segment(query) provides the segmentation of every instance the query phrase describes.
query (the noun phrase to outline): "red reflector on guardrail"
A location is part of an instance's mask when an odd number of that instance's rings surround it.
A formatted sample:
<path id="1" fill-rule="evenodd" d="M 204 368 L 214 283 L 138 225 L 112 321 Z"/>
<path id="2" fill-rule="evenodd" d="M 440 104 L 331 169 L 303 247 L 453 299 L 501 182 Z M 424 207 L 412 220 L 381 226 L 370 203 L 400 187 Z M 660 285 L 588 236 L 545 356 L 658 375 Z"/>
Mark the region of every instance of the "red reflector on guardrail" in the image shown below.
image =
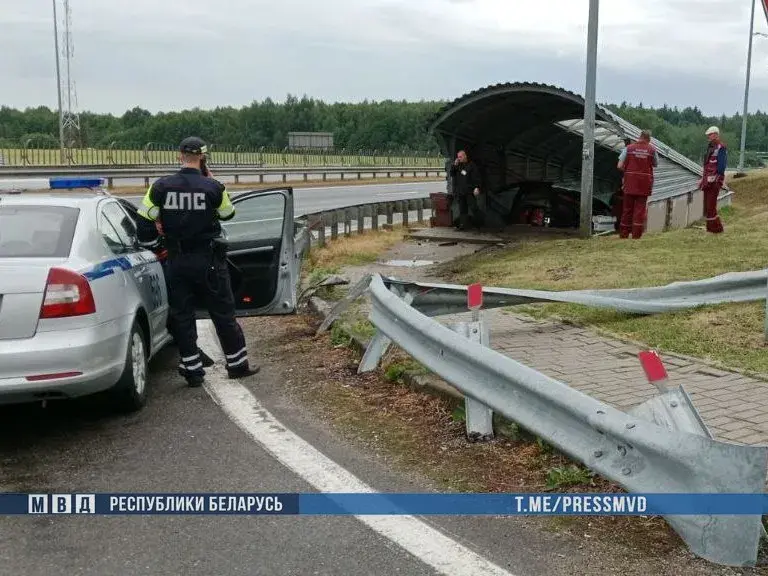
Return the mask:
<path id="1" fill-rule="evenodd" d="M 483 297 L 482 286 L 479 282 L 468 286 L 467 291 L 467 305 L 470 310 L 474 310 L 478 309 L 482 307 Z"/>
<path id="2" fill-rule="evenodd" d="M 667 372 L 659 355 L 654 351 L 641 351 L 638 355 L 639 360 L 649 382 L 654 383 L 664 380 L 668 378 Z"/>

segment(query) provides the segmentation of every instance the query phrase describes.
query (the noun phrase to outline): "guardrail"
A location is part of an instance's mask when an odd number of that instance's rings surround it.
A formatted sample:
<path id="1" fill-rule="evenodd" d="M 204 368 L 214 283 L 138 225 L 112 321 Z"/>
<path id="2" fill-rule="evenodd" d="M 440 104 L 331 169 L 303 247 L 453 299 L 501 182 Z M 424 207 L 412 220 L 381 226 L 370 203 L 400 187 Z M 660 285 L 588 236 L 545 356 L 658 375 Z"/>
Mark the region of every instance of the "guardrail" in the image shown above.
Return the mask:
<path id="1" fill-rule="evenodd" d="M 359 180 L 365 175 L 371 174 L 373 178 L 384 176 L 388 178 L 398 177 L 403 178 L 411 175 L 415 178 L 443 177 L 447 174 L 444 169 L 427 166 L 406 167 L 394 166 L 369 167 L 365 166 L 335 167 L 293 167 L 283 168 L 271 167 L 210 165 L 215 177 L 234 176 L 235 183 L 239 183 L 242 176 L 258 176 L 258 183 L 264 183 L 266 177 L 280 177 L 281 182 L 289 182 L 289 176 L 297 176 L 305 182 L 312 176 L 319 176 L 324 181 L 328 180 L 328 176 L 337 176 L 339 181 L 343 181 L 350 176 Z M 151 166 L 134 165 L 117 167 L 106 165 L 94 165 L 79 167 L 45 166 L 27 167 L 0 166 L 0 178 L 45 178 L 55 176 L 97 176 L 107 180 L 107 188 L 113 188 L 115 179 L 143 179 L 146 186 L 150 185 L 150 179 L 161 177 L 170 173 L 170 167 L 161 165 Z"/>
<path id="2" fill-rule="evenodd" d="M 357 234 L 363 234 L 366 229 L 378 230 L 380 225 L 379 219 L 382 215 L 385 219 L 384 226 L 393 226 L 396 219 L 404 226 L 408 226 L 411 221 L 411 216 L 415 214 L 415 221 L 420 224 L 424 224 L 424 211 L 432 208 L 431 198 L 416 198 L 418 199 L 399 200 L 367 203 L 303 215 L 297 219 L 300 223 L 308 228 L 310 232 L 317 232 L 317 245 L 321 247 L 326 244 L 326 232 L 330 228 L 331 241 L 337 239 L 341 229 L 344 236 L 348 237 L 352 235 L 354 229 Z"/>
<path id="3" fill-rule="evenodd" d="M 465 395 L 467 436 L 481 438 L 493 437 L 493 411 L 501 414 L 629 492 L 680 494 L 757 494 L 765 492 L 768 446 L 738 445 L 714 439 L 682 385 L 669 389 L 657 383 L 660 394 L 627 412 L 616 409 L 491 349 L 488 326 L 476 319 L 446 327 L 430 317 L 467 312 L 467 287 L 399 281 L 374 274 L 355 284 L 326 317 L 317 332 L 327 330 L 344 309 L 368 290 L 373 307 L 369 317 L 376 329 L 359 364 L 358 372 L 373 371 L 392 342 Z M 495 288 L 483 288 L 485 306 L 492 308 L 542 301 L 570 302 L 650 314 L 724 302 L 761 300 L 766 297 L 766 270 L 727 274 L 697 282 L 681 282 L 654 288 L 557 292 Z M 686 515 L 664 516 L 693 553 L 715 563 L 732 566 L 750 566 L 756 564 L 760 540 L 766 536 L 761 515 Z M 317 231 L 317 244 L 324 245 L 328 226 L 333 239 L 338 237 L 341 225 L 346 236 L 366 230 L 378 228 L 378 217 L 384 214 L 391 225 L 398 214 L 406 226 L 413 211 L 422 223 L 424 209 L 432 206 L 429 198 L 366 204 L 306 215 L 299 219 L 307 229 Z"/>
<path id="4" fill-rule="evenodd" d="M 764 493 L 768 460 L 768 447 L 739 445 L 713 440 L 682 386 L 665 392 L 638 407 L 628 414 L 593 398 L 491 349 L 486 331 L 479 324 L 447 327 L 428 317 L 411 304 L 415 294 L 374 274 L 366 279 L 372 303 L 370 318 L 377 330 L 361 363 L 360 371 L 372 370 L 390 340 L 458 390 L 468 399 L 468 432 L 486 432 L 493 411 L 507 417 L 571 457 L 631 492 L 680 494 L 695 493 Z M 665 516 L 667 521 L 695 554 L 715 563 L 733 566 L 747 566 L 756 564 L 760 539 L 764 532 L 761 515 L 735 515 Z M 362 290 L 359 284 L 350 291 L 360 296 Z"/>

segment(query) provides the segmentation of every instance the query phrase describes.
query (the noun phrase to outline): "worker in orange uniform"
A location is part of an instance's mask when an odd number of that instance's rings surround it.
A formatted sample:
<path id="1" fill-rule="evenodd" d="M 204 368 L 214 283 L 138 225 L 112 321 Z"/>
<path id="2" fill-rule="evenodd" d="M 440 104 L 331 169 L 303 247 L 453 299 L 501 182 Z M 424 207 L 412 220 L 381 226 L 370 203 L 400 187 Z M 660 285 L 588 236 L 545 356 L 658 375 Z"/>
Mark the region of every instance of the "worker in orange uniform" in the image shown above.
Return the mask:
<path id="1" fill-rule="evenodd" d="M 617 234 L 620 230 L 620 223 L 622 218 L 623 208 L 623 174 L 619 180 L 617 187 L 613 195 L 611 196 L 610 201 L 611 214 L 614 218 L 614 229 Z M 633 142 L 628 138 L 624 138 L 624 144 L 625 148 Z"/>
<path id="2" fill-rule="evenodd" d="M 706 231 L 715 234 L 722 233 L 724 229 L 717 211 L 717 202 L 720 190 L 723 185 L 727 163 L 727 150 L 725 145 L 720 139 L 719 127 L 713 126 L 707 129 L 705 133 L 709 141 L 708 147 L 703 166 L 703 175 L 699 185 L 704 194 L 704 213 L 706 220 Z"/>
<path id="3" fill-rule="evenodd" d="M 658 153 L 650 141 L 651 137 L 650 131 L 643 130 L 637 141 L 625 147 L 621 154 L 617 167 L 624 172 L 623 181 L 623 201 L 622 214 L 619 234 L 620 238 L 628 238 L 631 234 L 634 239 L 639 239 L 644 232 L 647 216 L 647 200 L 652 192 L 654 176 L 654 169 L 658 164 Z"/>

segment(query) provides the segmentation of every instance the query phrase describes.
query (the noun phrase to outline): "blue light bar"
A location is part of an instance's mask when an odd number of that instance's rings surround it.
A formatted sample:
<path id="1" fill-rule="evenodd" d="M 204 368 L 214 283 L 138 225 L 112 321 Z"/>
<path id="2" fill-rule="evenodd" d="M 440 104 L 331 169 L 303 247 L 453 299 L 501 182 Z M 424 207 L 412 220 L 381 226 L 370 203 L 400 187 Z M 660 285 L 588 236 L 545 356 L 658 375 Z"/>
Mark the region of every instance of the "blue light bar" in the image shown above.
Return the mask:
<path id="1" fill-rule="evenodd" d="M 104 178 L 62 177 L 49 178 L 49 183 L 50 189 L 66 189 L 89 188 L 94 188 L 102 186 L 104 182 Z"/>

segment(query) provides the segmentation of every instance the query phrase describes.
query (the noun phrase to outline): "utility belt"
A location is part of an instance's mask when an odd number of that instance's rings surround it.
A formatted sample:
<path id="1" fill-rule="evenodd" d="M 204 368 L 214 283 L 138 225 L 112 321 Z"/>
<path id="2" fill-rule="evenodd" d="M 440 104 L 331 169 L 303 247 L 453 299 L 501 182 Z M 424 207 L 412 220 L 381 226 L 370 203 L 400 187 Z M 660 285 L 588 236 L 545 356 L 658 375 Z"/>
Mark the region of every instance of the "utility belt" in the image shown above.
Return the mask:
<path id="1" fill-rule="evenodd" d="M 165 246 L 167 249 L 169 258 L 173 258 L 181 255 L 190 254 L 209 254 L 216 257 L 225 258 L 227 250 L 227 244 L 225 240 L 221 238 L 205 239 L 176 239 L 165 237 Z"/>

